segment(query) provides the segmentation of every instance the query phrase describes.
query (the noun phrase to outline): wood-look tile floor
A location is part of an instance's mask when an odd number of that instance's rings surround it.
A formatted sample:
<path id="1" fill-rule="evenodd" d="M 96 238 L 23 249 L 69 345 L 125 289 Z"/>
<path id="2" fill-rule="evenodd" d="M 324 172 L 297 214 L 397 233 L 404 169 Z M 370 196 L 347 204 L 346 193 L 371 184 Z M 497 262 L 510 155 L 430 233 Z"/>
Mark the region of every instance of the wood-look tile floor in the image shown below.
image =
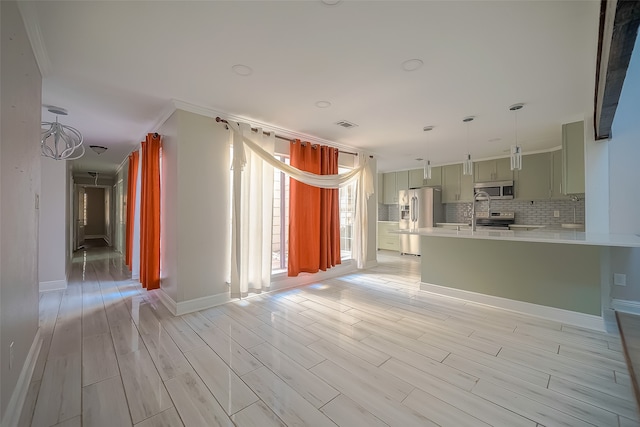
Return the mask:
<path id="1" fill-rule="evenodd" d="M 77 254 L 68 290 L 42 294 L 40 303 L 41 331 L 44 341 L 19 425 L 26 426 L 271 426 L 508 426 L 633 426 L 640 422 L 618 336 L 419 291 L 419 259 L 380 252 L 377 268 L 285 291 L 262 295 L 175 318 L 160 303 L 154 292 L 146 292 L 129 279 L 120 256 L 104 248 L 94 248 Z"/>

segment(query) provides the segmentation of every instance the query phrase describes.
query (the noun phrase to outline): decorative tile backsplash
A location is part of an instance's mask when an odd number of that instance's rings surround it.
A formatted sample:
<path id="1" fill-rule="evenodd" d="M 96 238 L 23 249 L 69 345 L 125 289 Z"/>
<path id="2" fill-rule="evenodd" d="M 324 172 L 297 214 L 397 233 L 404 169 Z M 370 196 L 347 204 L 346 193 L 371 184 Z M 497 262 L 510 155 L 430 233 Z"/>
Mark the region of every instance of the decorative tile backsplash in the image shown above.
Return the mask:
<path id="1" fill-rule="evenodd" d="M 397 204 L 393 205 L 387 205 L 378 203 L 378 221 L 399 221 L 399 208 Z"/>
<path id="2" fill-rule="evenodd" d="M 515 212 L 515 224 L 558 226 L 563 223 L 584 223 L 585 219 L 585 208 L 584 195 L 579 195 L 579 201 L 563 200 L 527 201 L 515 200 L 495 200 L 491 202 L 491 211 L 511 211 Z M 471 214 L 471 203 L 446 204 L 446 218 L 447 222 L 468 222 Z M 485 210 L 487 207 L 486 202 L 478 202 L 476 209 Z M 559 217 L 554 217 L 554 211 L 559 211 Z M 574 207 L 575 209 L 575 222 L 574 219 Z"/>

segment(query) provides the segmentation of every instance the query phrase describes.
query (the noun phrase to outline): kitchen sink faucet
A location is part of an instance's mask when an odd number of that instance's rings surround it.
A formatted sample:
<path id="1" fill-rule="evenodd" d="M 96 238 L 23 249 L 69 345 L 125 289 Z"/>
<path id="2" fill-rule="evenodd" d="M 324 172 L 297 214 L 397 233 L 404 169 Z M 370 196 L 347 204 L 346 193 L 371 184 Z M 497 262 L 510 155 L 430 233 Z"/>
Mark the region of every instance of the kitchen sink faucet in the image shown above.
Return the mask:
<path id="1" fill-rule="evenodd" d="M 472 231 L 476 232 L 476 208 L 475 210 L 477 200 L 479 196 L 484 197 L 486 197 L 488 204 L 487 217 L 490 217 L 491 205 L 491 198 L 489 194 L 485 191 L 481 190 L 477 192 L 476 192 L 473 199 L 472 204 L 472 214 L 471 212 L 472 220 Z"/>

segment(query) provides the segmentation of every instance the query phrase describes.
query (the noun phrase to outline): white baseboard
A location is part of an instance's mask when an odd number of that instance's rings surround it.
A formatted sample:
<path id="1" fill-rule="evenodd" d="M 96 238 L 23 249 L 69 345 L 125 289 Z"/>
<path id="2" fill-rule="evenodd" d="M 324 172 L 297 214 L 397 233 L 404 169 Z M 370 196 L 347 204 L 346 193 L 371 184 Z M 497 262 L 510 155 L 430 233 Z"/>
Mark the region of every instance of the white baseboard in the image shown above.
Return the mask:
<path id="1" fill-rule="evenodd" d="M 16 385 L 10 399 L 4 416 L 0 425 L 2 427 L 14 427 L 18 425 L 19 420 L 27 394 L 36 363 L 42 346 L 42 340 L 40 336 L 40 328 L 38 328 L 35 336 L 22 368 Z"/>
<path id="2" fill-rule="evenodd" d="M 347 260 L 342 263 L 325 271 L 320 271 L 317 273 L 301 273 L 295 277 L 288 277 L 286 272 L 272 277 L 270 289 L 269 291 L 276 291 L 304 285 L 324 280 L 330 279 L 357 271 L 356 263 L 355 260 Z"/>
<path id="3" fill-rule="evenodd" d="M 67 281 L 68 280 L 65 279 L 61 280 L 41 282 L 39 284 L 39 291 L 41 292 L 45 292 L 63 290 L 67 288 Z"/>
<path id="4" fill-rule="evenodd" d="M 365 263 L 364 269 L 367 269 L 372 268 L 378 266 L 378 264 L 377 260 L 370 260 Z"/>
<path id="5" fill-rule="evenodd" d="M 494 296 L 421 282 L 420 289 L 424 291 L 500 308 L 567 324 L 600 331 L 607 331 L 603 317 L 551 307 Z"/>
<path id="6" fill-rule="evenodd" d="M 613 309 L 617 311 L 633 314 L 640 315 L 640 302 L 636 301 L 628 300 L 613 299 L 611 304 Z"/>
<path id="7" fill-rule="evenodd" d="M 174 301 L 168 294 L 161 289 L 155 291 L 161 301 L 174 316 L 178 316 L 189 313 L 213 307 L 231 301 L 231 299 L 228 292 L 179 302 Z"/>

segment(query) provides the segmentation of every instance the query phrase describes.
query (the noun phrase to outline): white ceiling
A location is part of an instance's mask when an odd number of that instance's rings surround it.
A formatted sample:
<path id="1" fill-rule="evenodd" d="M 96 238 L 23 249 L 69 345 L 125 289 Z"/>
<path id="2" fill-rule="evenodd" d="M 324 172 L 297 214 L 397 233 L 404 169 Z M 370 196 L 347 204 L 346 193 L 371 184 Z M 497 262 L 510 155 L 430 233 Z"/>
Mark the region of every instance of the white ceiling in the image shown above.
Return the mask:
<path id="1" fill-rule="evenodd" d="M 334 6 L 315 1 L 144 2 L 138 1 L 25 2 L 20 5 L 43 75 L 43 104 L 62 106 L 70 113 L 60 121 L 78 128 L 84 135 L 86 144 L 106 145 L 110 149 L 99 157 L 91 151 L 74 165 L 75 170 L 113 171 L 147 132 L 154 131 L 176 100 L 331 141 L 339 145 L 375 152 L 382 171 L 420 167 L 415 157 L 429 157 L 433 164 L 460 162 L 468 146 L 474 158 L 502 157 L 514 140 L 514 115 L 507 108 L 518 101 L 527 104 L 518 114 L 518 137 L 525 153 L 555 147 L 561 144 L 561 124 L 592 114 L 600 1 L 371 1 L 343 1 Z M 415 57 L 425 63 L 416 71 L 404 72 L 400 64 Z M 251 76 L 240 76 L 231 71 L 234 64 L 244 64 L 254 69 Z M 359 126 L 345 130 L 334 123 L 345 119 Z M 463 116 L 477 116 L 469 129 L 469 143 Z M 316 108 L 316 101 L 330 101 L 330 108 Z M 43 108 L 43 121 L 55 118 Z M 422 132 L 425 125 L 436 126 L 431 133 Z"/>

